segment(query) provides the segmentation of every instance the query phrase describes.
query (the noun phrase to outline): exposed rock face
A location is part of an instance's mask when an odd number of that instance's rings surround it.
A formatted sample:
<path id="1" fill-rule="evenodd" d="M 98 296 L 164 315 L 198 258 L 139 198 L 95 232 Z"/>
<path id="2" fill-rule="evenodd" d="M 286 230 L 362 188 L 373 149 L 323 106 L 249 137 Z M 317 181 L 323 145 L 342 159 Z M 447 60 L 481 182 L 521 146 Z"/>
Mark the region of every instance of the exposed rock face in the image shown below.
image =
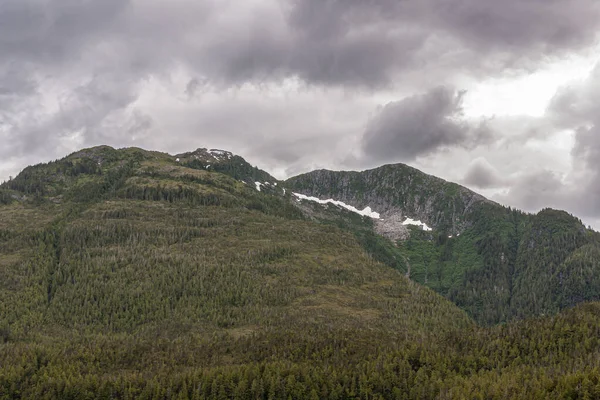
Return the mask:
<path id="1" fill-rule="evenodd" d="M 384 220 L 376 223 L 377 228 L 381 234 L 390 238 L 406 238 L 408 229 L 402 226 L 402 218 L 411 218 L 423 221 L 429 226 L 452 235 L 460 234 L 470 223 L 469 215 L 477 205 L 489 201 L 482 196 L 461 186 L 427 174 L 403 164 L 381 166 L 375 169 L 359 172 L 318 170 L 289 179 L 285 184 L 297 192 L 321 198 L 331 198 L 342 201 L 360 209 L 369 206 L 375 211 L 381 213 Z"/>
<path id="2" fill-rule="evenodd" d="M 405 240 L 409 238 L 410 234 L 408 227 L 402 224 L 405 219 L 401 212 L 393 213 L 394 214 L 385 215 L 380 219 L 375 221 L 374 227 L 376 233 L 381 235 L 389 239 L 393 242 L 400 240 Z"/>

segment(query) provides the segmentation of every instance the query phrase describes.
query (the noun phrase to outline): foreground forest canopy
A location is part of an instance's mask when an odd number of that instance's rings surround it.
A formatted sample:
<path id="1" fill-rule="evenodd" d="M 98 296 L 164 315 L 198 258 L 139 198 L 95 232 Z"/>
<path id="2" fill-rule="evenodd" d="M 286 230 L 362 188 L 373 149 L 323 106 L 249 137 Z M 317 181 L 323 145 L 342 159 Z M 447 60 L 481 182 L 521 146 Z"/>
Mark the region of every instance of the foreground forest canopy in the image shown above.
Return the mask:
<path id="1" fill-rule="evenodd" d="M 73 399 L 111 398 L 174 399 L 413 399 L 600 398 L 600 304 L 589 300 L 579 287 L 581 280 L 565 281 L 583 295 L 556 315 L 516 318 L 508 323 L 486 327 L 478 319 L 487 312 L 484 299 L 462 308 L 412 277 L 420 268 L 415 255 L 438 251 L 445 245 L 416 230 L 401 246 L 375 234 L 369 218 L 298 201 L 291 193 L 293 185 L 280 182 L 231 153 L 203 149 L 175 156 L 138 149 L 116 150 L 106 146 L 83 150 L 59 161 L 30 167 L 0 188 L 0 398 Z M 547 234 L 554 241 L 526 257 L 564 253 L 566 258 L 551 268 L 563 268 L 563 276 L 584 276 L 588 260 L 597 260 L 594 233 L 573 224 L 570 216 L 550 210 L 522 226 L 528 235 L 540 240 Z M 403 252 L 410 243 L 412 274 L 407 279 Z M 574 227 L 569 236 L 562 235 L 563 226 Z M 550 301 L 562 301 L 549 291 Z M 487 257 L 474 248 L 475 257 Z"/>

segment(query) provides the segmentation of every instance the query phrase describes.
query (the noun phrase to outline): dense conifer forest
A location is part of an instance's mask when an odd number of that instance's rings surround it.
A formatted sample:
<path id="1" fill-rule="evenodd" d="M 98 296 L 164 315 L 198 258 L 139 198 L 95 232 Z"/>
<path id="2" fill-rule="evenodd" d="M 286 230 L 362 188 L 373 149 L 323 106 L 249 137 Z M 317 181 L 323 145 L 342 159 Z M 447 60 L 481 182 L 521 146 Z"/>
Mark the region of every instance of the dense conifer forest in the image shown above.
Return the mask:
<path id="1" fill-rule="evenodd" d="M 239 157 L 201 151 L 175 156 L 141 150 L 101 147 L 79 151 L 62 160 L 30 167 L 0 187 L 0 399 L 525 399 L 600 399 L 600 303 L 590 301 L 598 298 L 598 251 L 596 235 L 566 213 L 548 209 L 534 216 L 507 209 L 493 209 L 461 237 L 449 240 L 447 233 L 415 231 L 401 246 L 373 234 L 369 218 L 298 203 L 283 186 Z M 466 266 L 482 263 L 486 268 L 461 271 L 453 280 L 445 275 L 450 267 L 464 262 Z M 497 280 L 496 287 L 524 288 L 518 294 L 484 286 Z M 430 266 L 441 265 L 443 269 L 427 271 L 430 288 L 419 283 Z M 412 272 L 407 278 L 404 257 L 410 257 Z M 254 179 L 263 182 L 261 192 L 254 186 Z"/>

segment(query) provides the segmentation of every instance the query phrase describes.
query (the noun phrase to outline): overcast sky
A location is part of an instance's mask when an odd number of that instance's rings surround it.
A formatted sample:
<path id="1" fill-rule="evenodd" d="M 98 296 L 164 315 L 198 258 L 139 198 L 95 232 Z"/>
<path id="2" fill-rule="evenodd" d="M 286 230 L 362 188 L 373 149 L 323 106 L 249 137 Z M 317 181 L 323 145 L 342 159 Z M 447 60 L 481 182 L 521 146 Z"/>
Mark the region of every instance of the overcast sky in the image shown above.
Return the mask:
<path id="1" fill-rule="evenodd" d="M 0 182 L 29 164 L 60 158 L 83 147 L 106 144 L 118 147 L 134 146 L 173 153 L 204 147 L 229 149 L 280 178 L 319 168 L 363 169 L 401 161 L 432 174 L 461 183 L 497 201 L 533 212 L 547 206 L 568 210 L 600 229 L 600 2 L 594 0 L 100 0 L 0 0 Z"/>

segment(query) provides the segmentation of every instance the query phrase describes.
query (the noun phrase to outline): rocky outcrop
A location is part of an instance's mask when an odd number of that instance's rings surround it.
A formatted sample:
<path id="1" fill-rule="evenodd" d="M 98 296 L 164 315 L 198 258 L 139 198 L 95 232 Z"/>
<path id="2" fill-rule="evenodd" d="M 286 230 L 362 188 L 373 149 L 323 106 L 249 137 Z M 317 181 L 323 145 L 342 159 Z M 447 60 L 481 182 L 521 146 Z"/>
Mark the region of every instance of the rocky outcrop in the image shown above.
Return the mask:
<path id="1" fill-rule="evenodd" d="M 420 220 L 435 229 L 446 232 L 450 235 L 460 234 L 471 222 L 470 216 L 479 204 L 491 202 L 482 196 L 464 187 L 427 174 L 403 164 L 393 164 L 362 172 L 318 170 L 289 179 L 285 184 L 293 190 L 300 193 L 321 198 L 331 198 L 342 201 L 355 207 L 361 209 L 367 206 L 382 215 L 383 221 L 376 223 L 377 229 L 386 237 L 406 237 L 406 227 L 401 227 L 402 219 L 409 218 Z"/>
<path id="2" fill-rule="evenodd" d="M 386 214 L 380 220 L 375 220 L 374 229 L 376 233 L 389 239 L 393 242 L 401 240 L 405 240 L 409 238 L 410 232 L 407 226 L 403 225 L 403 221 L 406 219 L 400 211 L 399 213 Z"/>

